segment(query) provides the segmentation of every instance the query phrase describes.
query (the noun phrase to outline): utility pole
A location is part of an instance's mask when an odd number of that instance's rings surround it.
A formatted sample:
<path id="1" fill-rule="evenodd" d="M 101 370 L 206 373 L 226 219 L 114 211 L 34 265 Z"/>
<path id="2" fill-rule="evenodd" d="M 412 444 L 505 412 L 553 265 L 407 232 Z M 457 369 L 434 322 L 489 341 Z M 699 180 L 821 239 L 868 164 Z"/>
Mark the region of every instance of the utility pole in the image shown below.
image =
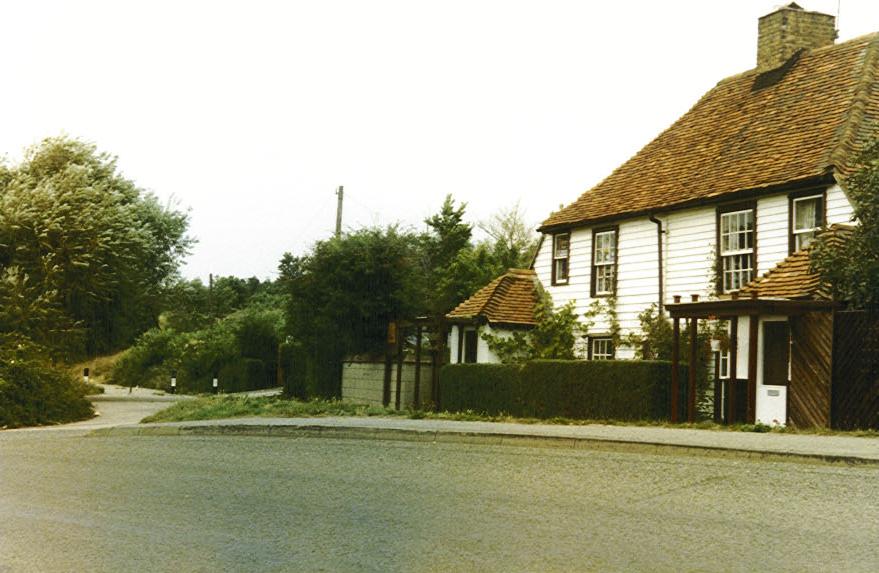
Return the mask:
<path id="1" fill-rule="evenodd" d="M 336 223 L 335 232 L 335 237 L 340 237 L 341 233 L 342 218 L 343 198 L 343 186 L 339 186 L 336 192 L 338 198 L 337 203 Z"/>

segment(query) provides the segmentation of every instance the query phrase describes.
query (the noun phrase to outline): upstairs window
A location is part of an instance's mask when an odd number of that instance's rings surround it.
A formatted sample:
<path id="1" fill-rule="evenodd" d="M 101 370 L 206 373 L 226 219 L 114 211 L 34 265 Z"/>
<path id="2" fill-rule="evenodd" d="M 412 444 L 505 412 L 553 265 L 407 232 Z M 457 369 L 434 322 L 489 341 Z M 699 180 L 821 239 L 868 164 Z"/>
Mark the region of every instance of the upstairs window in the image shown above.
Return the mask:
<path id="1" fill-rule="evenodd" d="M 617 244 L 617 229 L 608 229 L 610 230 L 594 231 L 593 236 L 592 297 L 609 296 L 615 294 L 616 278 Z"/>
<path id="2" fill-rule="evenodd" d="M 569 277 L 570 237 L 570 233 L 558 234 L 553 236 L 553 252 L 552 285 L 563 285 L 568 283 Z"/>
<path id="3" fill-rule="evenodd" d="M 608 337 L 592 337 L 589 341 L 589 360 L 614 360 L 614 347 L 612 338 Z"/>
<path id="4" fill-rule="evenodd" d="M 791 198 L 791 231 L 790 249 L 791 253 L 804 249 L 811 243 L 821 227 L 824 223 L 824 194 Z"/>
<path id="5" fill-rule="evenodd" d="M 719 217 L 719 253 L 721 265 L 721 286 L 724 293 L 739 290 L 753 278 L 755 263 L 755 212 L 753 208 L 724 212 L 720 212 Z"/>

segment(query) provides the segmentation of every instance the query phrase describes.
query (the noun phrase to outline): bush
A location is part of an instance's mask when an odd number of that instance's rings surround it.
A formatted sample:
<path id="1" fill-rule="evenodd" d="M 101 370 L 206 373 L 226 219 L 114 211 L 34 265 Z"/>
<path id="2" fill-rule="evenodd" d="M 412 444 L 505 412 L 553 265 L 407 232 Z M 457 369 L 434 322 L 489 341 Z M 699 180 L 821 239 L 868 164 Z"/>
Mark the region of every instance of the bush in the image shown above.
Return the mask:
<path id="1" fill-rule="evenodd" d="M 492 415 L 504 413 L 520 417 L 550 418 L 639 420 L 667 418 L 669 412 L 671 363 L 662 361 L 585 361 L 548 360 L 531 362 L 521 365 L 470 364 L 448 365 L 440 371 L 442 408 L 451 411 L 473 410 Z M 682 384 L 687 378 L 683 368 L 681 374 Z"/>
<path id="2" fill-rule="evenodd" d="M 61 368 L 53 368 L 43 363 L 39 358 L 18 356 L 12 357 L 4 356 L 0 364 L 0 427 L 11 427 L 29 426 L 76 421 L 88 418 L 93 414 L 92 405 L 85 399 L 86 385 Z"/>
<path id="3" fill-rule="evenodd" d="M 282 312 L 255 308 L 248 308 L 232 314 L 202 329 L 191 332 L 177 332 L 172 329 L 153 329 L 143 334 L 129 352 L 119 360 L 112 372 L 111 383 L 127 386 L 141 386 L 169 390 L 171 371 L 177 371 L 177 391 L 188 393 L 211 392 L 213 376 L 218 375 L 221 391 L 228 392 L 260 389 L 276 385 L 278 342 L 282 319 Z"/>
<path id="4" fill-rule="evenodd" d="M 162 388 L 169 385 L 171 367 L 165 363 L 168 356 L 175 356 L 181 343 L 177 334 L 172 330 L 166 330 L 155 328 L 142 334 L 137 340 L 134 346 L 120 358 L 112 368 L 108 376 L 108 382 L 119 385 L 132 387 L 137 386 L 157 388 Z"/>

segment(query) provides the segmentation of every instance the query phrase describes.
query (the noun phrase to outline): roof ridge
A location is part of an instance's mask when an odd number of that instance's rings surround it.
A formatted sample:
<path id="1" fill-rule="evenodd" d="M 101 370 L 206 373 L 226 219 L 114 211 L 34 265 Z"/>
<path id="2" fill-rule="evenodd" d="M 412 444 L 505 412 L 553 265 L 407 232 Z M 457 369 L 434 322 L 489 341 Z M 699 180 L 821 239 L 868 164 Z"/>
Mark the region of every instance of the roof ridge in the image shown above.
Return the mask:
<path id="1" fill-rule="evenodd" d="M 879 76 L 879 32 L 859 37 L 861 41 L 867 40 L 858 83 L 855 88 L 851 103 L 841 127 L 837 143 L 829 151 L 825 162 L 827 167 L 839 169 L 845 175 L 849 163 L 848 152 L 857 148 L 861 125 L 865 115 L 865 109 L 869 104 L 871 88 Z"/>

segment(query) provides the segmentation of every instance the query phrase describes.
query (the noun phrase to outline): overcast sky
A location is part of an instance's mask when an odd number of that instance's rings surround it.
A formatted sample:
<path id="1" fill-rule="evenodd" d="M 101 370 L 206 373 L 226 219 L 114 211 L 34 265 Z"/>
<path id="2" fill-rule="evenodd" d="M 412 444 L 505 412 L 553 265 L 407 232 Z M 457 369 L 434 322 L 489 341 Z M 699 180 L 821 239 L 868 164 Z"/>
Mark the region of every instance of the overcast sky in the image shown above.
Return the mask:
<path id="1" fill-rule="evenodd" d="M 767 0 L 617 1 L 321 1 L 306 2 L 21 1 L 0 3 L 0 53 L 4 54 L 0 108 L 0 153 L 16 162 L 24 147 L 61 132 L 90 141 L 116 156 L 125 175 L 166 201 L 172 197 L 191 212 L 191 233 L 199 241 L 183 270 L 186 276 L 207 278 L 208 273 L 271 278 L 284 251 L 300 254 L 334 230 L 337 185 L 345 185 L 344 228 L 399 223 L 418 229 L 448 193 L 466 203 L 473 223 L 519 201 L 534 227 L 562 204 L 572 202 L 676 119 L 722 78 L 755 67 L 757 19 L 781 4 Z M 879 1 L 841 0 L 840 42 L 879 29 Z M 806 9 L 836 14 L 838 0 L 801 0 Z"/>

